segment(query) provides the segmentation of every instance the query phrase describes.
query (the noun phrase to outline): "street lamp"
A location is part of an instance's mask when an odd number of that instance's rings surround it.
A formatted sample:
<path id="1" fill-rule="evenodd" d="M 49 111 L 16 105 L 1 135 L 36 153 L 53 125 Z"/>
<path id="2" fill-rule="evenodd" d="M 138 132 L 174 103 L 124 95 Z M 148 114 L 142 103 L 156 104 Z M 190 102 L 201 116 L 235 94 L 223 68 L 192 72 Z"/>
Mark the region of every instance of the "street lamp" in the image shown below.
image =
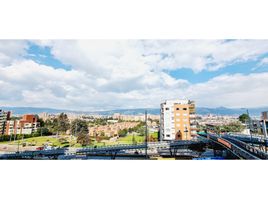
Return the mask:
<path id="1" fill-rule="evenodd" d="M 188 130 L 186 126 L 184 133 L 185 131 L 186 135 L 186 141 L 187 139 L 187 135 L 189 131 Z"/>
<path id="2" fill-rule="evenodd" d="M 148 143 L 147 139 L 148 141 L 147 134 L 148 136 L 147 123 L 147 110 L 145 110 L 145 155 L 147 160 L 147 150 L 148 146 L 147 141 Z"/>

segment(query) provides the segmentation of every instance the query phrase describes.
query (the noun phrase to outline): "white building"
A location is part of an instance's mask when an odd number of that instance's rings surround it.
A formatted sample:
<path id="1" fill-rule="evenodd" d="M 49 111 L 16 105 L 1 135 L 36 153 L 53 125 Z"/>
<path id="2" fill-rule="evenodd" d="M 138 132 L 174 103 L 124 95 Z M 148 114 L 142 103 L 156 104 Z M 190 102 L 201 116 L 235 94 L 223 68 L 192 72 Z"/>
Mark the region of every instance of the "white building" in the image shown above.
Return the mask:
<path id="1" fill-rule="evenodd" d="M 196 127 L 192 122 L 193 119 L 195 119 L 195 105 L 193 101 L 176 99 L 177 100 L 168 100 L 161 104 L 160 125 L 160 140 L 187 140 L 191 139 L 194 133 L 196 133 Z"/>

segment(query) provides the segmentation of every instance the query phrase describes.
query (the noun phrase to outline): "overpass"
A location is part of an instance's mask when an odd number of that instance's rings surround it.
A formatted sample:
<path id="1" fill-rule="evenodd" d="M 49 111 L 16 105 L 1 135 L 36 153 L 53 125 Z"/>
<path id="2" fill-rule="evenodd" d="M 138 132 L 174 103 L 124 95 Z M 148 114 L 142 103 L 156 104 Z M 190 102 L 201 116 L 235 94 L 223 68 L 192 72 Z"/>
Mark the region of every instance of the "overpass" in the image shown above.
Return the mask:
<path id="1" fill-rule="evenodd" d="M 254 145 L 259 144 L 265 145 L 265 150 L 267 146 L 267 141 L 263 138 L 256 136 L 255 137 L 247 136 L 239 134 L 219 134 L 205 133 L 201 133 L 197 135 L 207 138 L 211 143 L 219 145 L 232 153 L 236 156 L 241 159 L 248 159 L 253 160 L 268 159 L 268 154 L 265 152 L 260 150 Z"/>
<path id="2" fill-rule="evenodd" d="M 55 159 L 59 157 L 63 157 L 66 156 L 71 157 L 84 155 L 85 156 L 96 156 L 98 155 L 109 156 L 113 159 L 118 156 L 123 154 L 127 156 L 131 156 L 139 154 L 139 156 L 147 157 L 147 150 L 151 150 L 158 154 L 158 151 L 162 149 L 168 150 L 171 156 L 176 156 L 179 149 L 185 149 L 198 148 L 206 145 L 207 141 L 203 139 L 199 139 L 197 140 L 189 140 L 185 141 L 185 140 L 166 142 L 153 142 L 134 144 L 125 144 L 109 146 L 94 147 L 74 148 L 61 148 L 50 150 L 31 151 L 11 152 L 5 152 L 4 154 L 0 154 L 0 159 L 23 159 L 48 158 Z"/>

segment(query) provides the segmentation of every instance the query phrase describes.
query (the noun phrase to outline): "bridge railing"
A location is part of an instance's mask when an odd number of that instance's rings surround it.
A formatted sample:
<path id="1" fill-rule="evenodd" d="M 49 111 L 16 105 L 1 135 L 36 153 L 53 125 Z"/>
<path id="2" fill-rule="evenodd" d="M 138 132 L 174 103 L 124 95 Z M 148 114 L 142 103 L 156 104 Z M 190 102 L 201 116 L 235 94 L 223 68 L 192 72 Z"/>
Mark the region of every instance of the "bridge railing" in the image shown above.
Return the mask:
<path id="1" fill-rule="evenodd" d="M 232 137 L 233 136 L 223 136 L 223 138 L 229 140 L 234 143 L 240 146 L 248 151 L 261 158 L 262 159 L 268 159 L 268 154 L 256 148 L 255 147 L 245 143 L 246 142 L 244 142 Z"/>

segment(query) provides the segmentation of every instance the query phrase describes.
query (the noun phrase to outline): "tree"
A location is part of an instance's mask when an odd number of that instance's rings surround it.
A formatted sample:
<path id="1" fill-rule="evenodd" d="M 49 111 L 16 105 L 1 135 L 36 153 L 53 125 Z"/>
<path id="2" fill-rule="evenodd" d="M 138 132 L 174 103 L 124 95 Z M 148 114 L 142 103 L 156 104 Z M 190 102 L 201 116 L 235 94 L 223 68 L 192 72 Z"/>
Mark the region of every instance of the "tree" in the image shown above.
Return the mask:
<path id="1" fill-rule="evenodd" d="M 83 146 L 86 146 L 90 144 L 90 139 L 89 134 L 85 134 L 81 132 L 80 131 L 77 135 L 77 143 L 79 143 Z"/>
<path id="2" fill-rule="evenodd" d="M 37 134 L 39 135 L 46 136 L 51 135 L 51 134 L 48 128 L 42 127 L 41 127 L 37 129 Z"/>
<path id="3" fill-rule="evenodd" d="M 77 136 L 77 143 L 79 143 L 83 146 L 90 144 L 90 140 L 89 133 L 88 125 L 86 121 L 78 119 L 75 119 L 71 124 L 71 134 Z"/>
<path id="4" fill-rule="evenodd" d="M 119 130 L 118 133 L 119 137 L 125 137 L 127 135 L 128 131 L 127 129 L 121 129 L 123 130 Z"/>
<path id="5" fill-rule="evenodd" d="M 248 114 L 243 114 L 239 116 L 239 122 L 240 120 L 243 124 L 244 123 L 248 122 L 250 118 Z"/>
<path id="6" fill-rule="evenodd" d="M 44 120 L 37 115 L 37 122 L 39 122 L 40 126 L 40 127 L 44 127 L 45 123 Z"/>
<path id="7" fill-rule="evenodd" d="M 63 113 L 62 113 L 58 116 L 57 120 L 58 124 L 57 125 L 57 130 L 60 132 L 64 132 L 64 133 L 70 128 L 70 124 L 67 114 Z"/>
<path id="8" fill-rule="evenodd" d="M 136 138 L 135 140 L 135 135 L 133 133 L 132 138 L 132 144 L 136 145 L 137 143 Z"/>

